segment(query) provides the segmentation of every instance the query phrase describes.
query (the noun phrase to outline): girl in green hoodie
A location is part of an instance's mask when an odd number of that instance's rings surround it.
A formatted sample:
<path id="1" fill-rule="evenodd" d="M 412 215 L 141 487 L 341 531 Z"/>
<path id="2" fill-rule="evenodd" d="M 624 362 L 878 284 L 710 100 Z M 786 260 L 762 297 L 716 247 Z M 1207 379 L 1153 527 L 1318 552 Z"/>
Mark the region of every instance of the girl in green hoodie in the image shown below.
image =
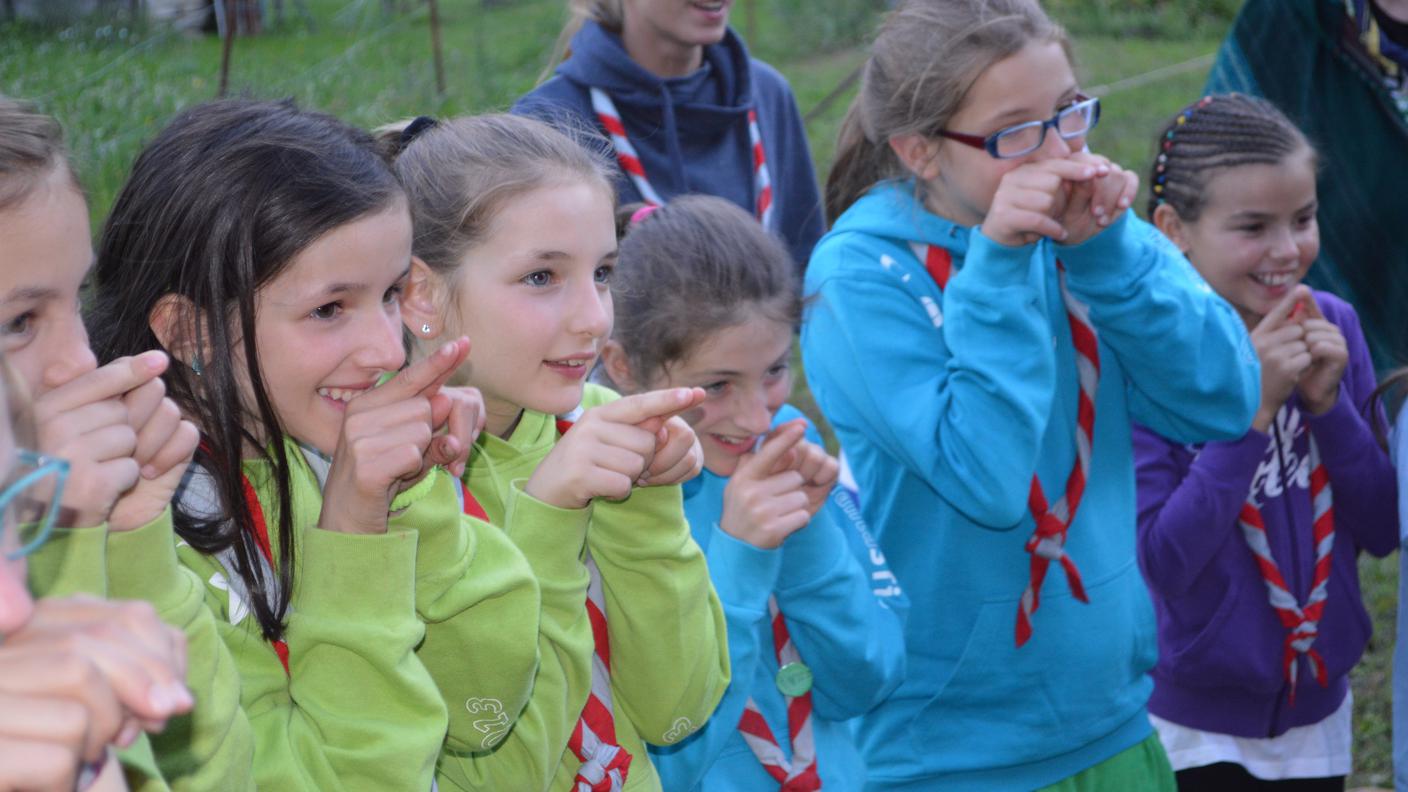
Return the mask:
<path id="1" fill-rule="evenodd" d="M 140 155 L 107 223 L 98 249 L 91 328 L 100 362 L 160 345 L 174 361 L 163 377 L 167 392 L 201 433 L 193 467 L 174 489 L 173 528 L 154 541 L 147 576 L 156 587 L 180 566 L 193 572 L 218 639 L 193 686 L 197 701 L 192 730 L 155 741 L 156 755 L 169 778 L 197 772 L 207 788 L 429 790 L 436 758 L 444 747 L 486 752 L 501 740 L 527 701 L 537 660 L 539 591 L 522 556 L 495 528 L 463 515 L 456 478 L 482 422 L 481 402 L 472 391 L 441 387 L 468 350 L 459 339 L 379 387 L 373 386 L 404 364 L 398 305 L 409 267 L 411 226 L 404 195 L 368 136 L 331 118 L 279 103 L 232 100 L 196 106 L 174 119 Z M 507 767 L 490 787 L 514 790 L 515 777 Z M 225 736 L 243 733 L 251 750 L 232 749 Z M 232 707 L 202 710 L 208 700 L 232 701 Z"/>
<path id="2" fill-rule="evenodd" d="M 530 118 L 484 116 L 439 122 L 419 118 L 394 136 L 395 169 L 408 193 L 415 229 L 415 253 L 403 307 L 405 322 L 425 349 L 464 333 L 476 344 L 473 357 L 451 381 L 477 387 L 484 395 L 488 423 L 464 476 L 465 484 L 533 565 L 543 591 L 543 667 L 531 706 L 539 725 L 535 739 L 549 755 L 544 777 L 512 789 L 658 790 L 661 786 L 644 746 L 673 744 L 703 726 L 728 684 L 729 664 L 722 613 L 699 548 L 690 536 L 677 483 L 698 473 L 703 460 L 693 433 L 678 414 L 702 403 L 702 389 L 667 389 L 623 398 L 585 381 L 613 324 L 609 282 L 617 251 L 613 192 L 607 166 L 560 132 Z M 442 761 L 441 787 L 473 788 L 473 779 L 458 761 Z"/>

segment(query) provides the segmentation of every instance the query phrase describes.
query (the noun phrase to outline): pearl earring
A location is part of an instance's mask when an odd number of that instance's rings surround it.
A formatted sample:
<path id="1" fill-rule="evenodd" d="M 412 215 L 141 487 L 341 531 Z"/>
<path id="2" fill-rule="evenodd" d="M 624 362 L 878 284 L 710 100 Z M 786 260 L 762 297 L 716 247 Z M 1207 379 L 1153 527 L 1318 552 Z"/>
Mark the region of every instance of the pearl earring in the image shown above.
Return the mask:
<path id="1" fill-rule="evenodd" d="M 429 335 L 431 332 L 431 326 L 427 323 L 423 323 L 421 329 L 422 333 L 425 335 Z"/>

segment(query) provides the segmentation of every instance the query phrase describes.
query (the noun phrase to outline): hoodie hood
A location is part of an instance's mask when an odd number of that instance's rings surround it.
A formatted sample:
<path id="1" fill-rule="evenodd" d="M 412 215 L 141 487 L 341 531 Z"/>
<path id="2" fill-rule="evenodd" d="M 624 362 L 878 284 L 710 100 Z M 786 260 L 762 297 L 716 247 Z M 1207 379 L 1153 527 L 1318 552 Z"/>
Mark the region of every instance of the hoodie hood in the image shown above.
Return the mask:
<path id="1" fill-rule="evenodd" d="M 557 74 L 585 90 L 594 87 L 605 90 L 623 114 L 629 116 L 633 124 L 653 124 L 664 129 L 671 138 L 678 137 L 687 149 L 694 138 L 704 141 L 713 140 L 730 130 L 735 130 L 754 105 L 749 53 L 741 40 L 730 28 L 721 42 L 704 48 L 701 68 L 683 77 L 663 79 L 647 71 L 629 56 L 619 36 L 588 20 L 571 41 L 570 57 L 558 67 Z"/>
<path id="2" fill-rule="evenodd" d="M 854 233 L 886 238 L 899 243 L 920 242 L 942 246 L 959 258 L 966 255 L 972 228 L 955 223 L 926 210 L 918 198 L 915 184 L 912 179 L 895 179 L 880 182 L 867 191 L 836 220 L 830 234 L 835 235 Z"/>

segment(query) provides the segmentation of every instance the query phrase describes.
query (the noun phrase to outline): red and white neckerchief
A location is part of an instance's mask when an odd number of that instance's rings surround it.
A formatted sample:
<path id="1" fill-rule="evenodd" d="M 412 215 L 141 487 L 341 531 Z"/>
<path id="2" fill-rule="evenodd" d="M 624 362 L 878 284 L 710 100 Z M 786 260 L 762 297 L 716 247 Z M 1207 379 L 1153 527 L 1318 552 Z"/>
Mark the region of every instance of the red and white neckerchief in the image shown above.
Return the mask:
<path id="1" fill-rule="evenodd" d="M 267 564 L 267 568 L 272 572 L 274 566 L 268 529 L 263 510 L 256 491 L 246 474 L 242 474 L 242 484 L 247 507 L 252 519 L 256 544 Z M 463 513 L 487 521 L 487 515 L 483 508 L 467 489 L 461 485 L 462 507 Z M 286 640 L 278 639 L 271 643 L 287 675 L 289 674 L 289 650 Z M 319 480 L 320 490 L 327 469 L 315 466 L 314 470 Z M 435 475 L 433 471 L 427 475 Z M 315 461 L 310 459 L 310 465 Z"/>
<path id="2" fill-rule="evenodd" d="M 1067 535 L 1084 492 L 1089 471 L 1095 418 L 1095 402 L 1100 366 L 1097 335 L 1088 315 L 1088 308 L 1069 291 L 1064 266 L 1057 260 L 1060 291 L 1066 309 L 1075 352 L 1079 392 L 1075 437 L 1076 457 L 1063 494 L 1053 505 L 1048 502 L 1038 477 L 1033 475 L 1028 501 L 1037 528 L 1024 546 L 1030 556 L 1029 580 L 1020 600 L 1016 620 L 1015 640 L 1019 648 L 1032 636 L 1032 617 L 1039 607 L 1040 590 L 1051 562 L 1058 561 L 1064 570 L 1073 596 L 1081 602 L 1089 602 L 1077 567 L 1065 550 Z M 942 292 L 953 272 L 952 255 L 941 246 L 912 242 L 911 247 Z"/>
<path id="3" fill-rule="evenodd" d="M 588 550 L 585 561 L 589 574 L 589 586 L 585 605 L 593 636 L 594 647 L 591 686 L 585 705 L 569 739 L 568 747 L 582 763 L 573 781 L 572 792 L 619 792 L 624 788 L 633 756 L 617 743 L 611 686 L 610 649 L 606 610 L 601 574 Z M 560 434 L 565 434 L 573 424 L 571 420 L 559 419 L 556 424 Z"/>
<path id="4" fill-rule="evenodd" d="M 818 772 L 812 724 L 812 693 L 808 690 L 797 697 L 785 696 L 789 735 L 792 750 L 789 762 L 753 698 L 747 700 L 738 725 L 745 741 L 768 773 L 780 783 L 780 792 L 814 792 L 822 787 Z M 779 668 L 802 661 L 774 597 L 770 595 L 768 603 L 775 653 Z"/>
<path id="5" fill-rule="evenodd" d="M 1312 436 L 1309 440 L 1308 466 L 1313 521 L 1312 532 L 1315 549 L 1315 559 L 1310 592 L 1303 606 L 1297 603 L 1271 553 L 1261 512 L 1253 500 L 1251 489 L 1239 513 L 1238 524 L 1254 557 L 1267 589 L 1270 603 L 1287 632 L 1283 646 L 1283 673 L 1290 686 L 1289 701 L 1294 704 L 1298 670 L 1297 655 L 1304 655 L 1321 687 L 1328 687 L 1327 671 L 1322 656 L 1312 647 L 1318 636 L 1318 624 L 1326 605 L 1334 539 L 1334 522 L 1332 496 L 1329 479 Z"/>
<path id="6" fill-rule="evenodd" d="M 619 113 L 609 95 L 601 88 L 591 87 L 590 93 L 593 110 L 611 140 L 620 167 L 628 176 L 645 202 L 658 207 L 666 202 L 650 184 L 638 154 L 628 137 Z M 746 113 L 753 165 L 753 178 L 755 201 L 755 215 L 764 228 L 771 229 L 774 221 L 772 185 L 756 111 L 751 109 Z"/>

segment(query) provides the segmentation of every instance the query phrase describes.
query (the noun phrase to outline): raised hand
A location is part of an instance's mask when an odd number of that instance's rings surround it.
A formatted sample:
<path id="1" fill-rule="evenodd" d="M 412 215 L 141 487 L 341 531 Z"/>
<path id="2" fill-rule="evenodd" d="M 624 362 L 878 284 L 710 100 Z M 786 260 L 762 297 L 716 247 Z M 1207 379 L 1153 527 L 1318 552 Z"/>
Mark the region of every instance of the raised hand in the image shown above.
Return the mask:
<path id="1" fill-rule="evenodd" d="M 126 357 L 63 381 L 62 365 L 49 368 L 42 383 L 45 389 L 34 404 L 38 451 L 68 460 L 71 469 L 63 492 L 60 524 L 72 527 L 91 527 L 106 521 L 119 496 L 137 484 L 141 466 L 132 458 L 138 442 L 138 432 L 132 427 L 126 396 L 147 386 L 143 400 L 161 386 L 149 386 L 168 366 L 168 357 L 160 351 L 150 351 L 134 357 Z"/>
<path id="2" fill-rule="evenodd" d="M 1071 242 L 1071 233 L 1057 220 L 1067 214 L 1068 195 L 1077 186 L 1100 176 L 1099 164 L 1067 158 L 1054 158 L 1024 164 L 1005 174 L 1001 180 L 981 228 L 984 236 L 997 243 L 1011 247 L 1031 244 L 1044 237 L 1063 242 Z"/>
<path id="3" fill-rule="evenodd" d="M 467 356 L 470 342 L 464 337 L 441 346 L 434 354 L 407 367 L 386 383 L 349 401 L 325 488 L 319 528 L 349 533 L 385 533 L 390 504 L 398 492 L 415 483 L 435 464 L 462 462 L 469 452 L 471 421 L 475 427 L 479 421 L 463 400 L 441 391 L 444 384 Z M 436 436 L 440 424 L 448 426 L 453 421 L 453 431 Z"/>
<path id="4" fill-rule="evenodd" d="M 1306 330 L 1301 322 L 1291 319 L 1291 314 L 1297 304 L 1312 300 L 1309 288 L 1299 284 L 1267 313 L 1251 332 L 1251 340 L 1261 362 L 1261 402 L 1253 421 L 1252 427 L 1264 432 L 1270 427 L 1276 413 L 1289 397 L 1311 364 L 1312 358 L 1306 339 Z"/>
<path id="5" fill-rule="evenodd" d="M 666 476 L 677 475 L 683 460 L 690 452 L 686 444 L 687 437 L 668 422 L 678 413 L 694 406 L 703 398 L 698 389 L 674 388 L 631 395 L 587 410 L 538 466 L 525 487 L 526 493 L 545 503 L 565 509 L 582 509 L 596 498 L 619 500 L 628 496 L 633 486 L 651 471 L 659 448 L 663 449 L 656 483 L 665 483 Z"/>
<path id="6" fill-rule="evenodd" d="M 657 433 L 656 449 L 644 475 L 638 484 L 642 486 L 657 486 L 678 484 L 693 478 L 702 470 L 704 462 L 703 452 L 696 434 L 688 422 L 679 414 L 668 416 Z M 690 402 L 680 412 L 691 409 L 703 402 L 706 396 L 701 388 L 692 388 Z M 650 419 L 645 425 L 648 429 L 656 419 Z"/>
<path id="7" fill-rule="evenodd" d="M 1311 362 L 1298 381 L 1297 388 L 1306 407 L 1313 414 L 1323 414 L 1333 407 L 1339 396 L 1340 383 L 1348 363 L 1348 353 L 1346 341 L 1339 328 L 1325 318 L 1312 294 L 1307 294 L 1300 304 L 1304 306 L 1304 314 L 1301 323 L 1305 331 L 1304 341 L 1309 351 Z"/>
<path id="8" fill-rule="evenodd" d="M 129 424 L 136 434 L 136 443 L 132 457 L 139 467 L 140 477 L 134 487 L 121 495 L 114 505 L 108 519 L 110 531 L 130 530 L 146 525 L 161 514 L 173 496 L 199 442 L 199 433 L 195 425 L 182 419 L 179 409 L 172 400 L 164 396 L 164 385 L 161 379 L 154 379 L 131 391 L 123 398 L 128 414 Z"/>
<path id="9" fill-rule="evenodd" d="M 839 464 L 835 458 L 826 453 L 825 449 L 804 439 L 796 445 L 793 455 L 794 459 L 793 469 L 803 476 L 802 490 L 807 497 L 807 509 L 810 516 L 814 517 L 824 505 L 839 476 Z M 801 418 L 795 420 L 805 426 Z"/>
<path id="10" fill-rule="evenodd" d="M 189 711 L 194 701 L 185 687 L 185 642 L 183 634 L 163 623 L 149 606 L 137 603 L 111 602 L 84 597 L 40 599 L 29 622 L 5 637 L 0 649 L 0 789 L 72 789 L 80 764 L 101 761 L 108 745 L 127 746 L 142 730 L 159 731 L 170 717 Z"/>
<path id="11" fill-rule="evenodd" d="M 1055 217 L 1067 233 L 1067 238 L 1060 240 L 1062 244 L 1073 245 L 1086 241 L 1104 229 L 1131 205 L 1138 191 L 1139 180 L 1136 174 L 1121 167 L 1102 156 L 1086 152 L 1075 152 L 1067 160 L 1086 164 L 1096 169 L 1095 177 L 1086 181 L 1068 184 L 1068 197 L 1063 212 Z"/>
<path id="12" fill-rule="evenodd" d="M 796 452 L 805 435 L 805 424 L 799 420 L 780 425 L 769 434 L 759 450 L 743 456 L 725 488 L 723 512 L 720 518 L 720 528 L 729 535 L 761 549 L 777 548 L 791 534 L 807 525 L 814 513 L 810 496 L 806 489 L 808 477 L 797 469 L 801 455 Z"/>

